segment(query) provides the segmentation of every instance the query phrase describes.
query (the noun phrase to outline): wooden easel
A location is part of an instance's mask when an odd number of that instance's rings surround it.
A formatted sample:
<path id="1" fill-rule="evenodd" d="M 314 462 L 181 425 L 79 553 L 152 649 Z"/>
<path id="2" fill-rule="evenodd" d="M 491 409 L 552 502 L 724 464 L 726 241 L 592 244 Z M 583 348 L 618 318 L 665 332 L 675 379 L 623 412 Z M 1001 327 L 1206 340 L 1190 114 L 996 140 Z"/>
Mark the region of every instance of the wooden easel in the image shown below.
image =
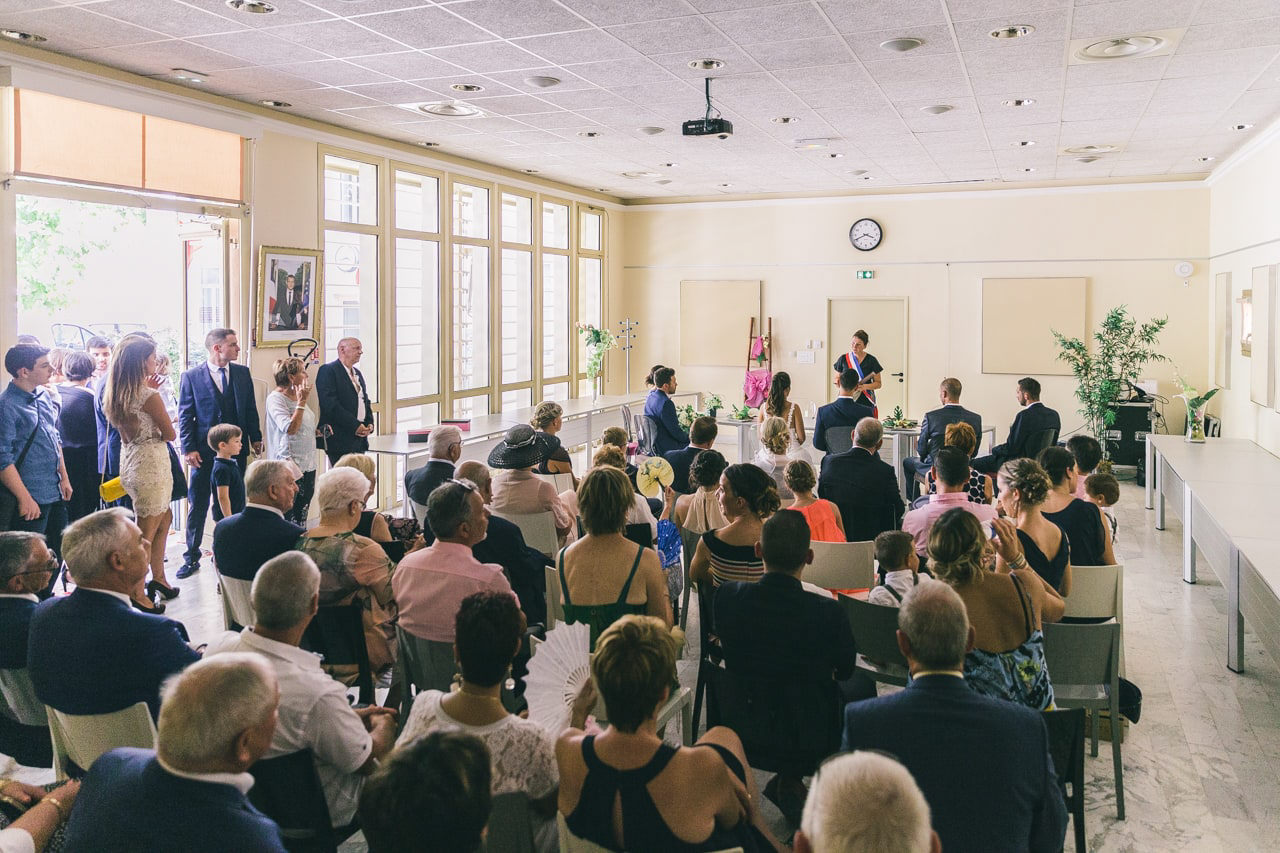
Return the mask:
<path id="1" fill-rule="evenodd" d="M 749 323 L 748 343 L 746 361 L 746 369 L 749 371 L 758 365 L 755 364 L 755 360 L 752 356 L 752 352 L 756 335 L 755 330 L 756 319 L 752 317 Z M 767 336 L 769 343 L 767 350 L 767 367 L 772 374 L 772 316 L 767 318 Z M 764 328 L 762 325 L 762 332 Z"/>

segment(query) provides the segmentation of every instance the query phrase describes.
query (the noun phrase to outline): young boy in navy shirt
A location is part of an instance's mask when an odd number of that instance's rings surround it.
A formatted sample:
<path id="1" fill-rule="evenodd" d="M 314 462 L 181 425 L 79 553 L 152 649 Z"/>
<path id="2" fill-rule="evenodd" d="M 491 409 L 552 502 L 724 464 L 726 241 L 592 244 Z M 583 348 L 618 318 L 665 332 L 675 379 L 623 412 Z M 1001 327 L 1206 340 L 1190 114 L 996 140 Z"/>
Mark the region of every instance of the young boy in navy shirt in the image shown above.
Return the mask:
<path id="1" fill-rule="evenodd" d="M 242 429 L 234 424 L 224 423 L 213 426 L 208 433 L 208 443 L 216 453 L 211 474 L 211 487 L 213 491 L 213 516 L 215 521 L 243 511 L 246 501 L 244 480 L 236 459 L 242 448 Z"/>

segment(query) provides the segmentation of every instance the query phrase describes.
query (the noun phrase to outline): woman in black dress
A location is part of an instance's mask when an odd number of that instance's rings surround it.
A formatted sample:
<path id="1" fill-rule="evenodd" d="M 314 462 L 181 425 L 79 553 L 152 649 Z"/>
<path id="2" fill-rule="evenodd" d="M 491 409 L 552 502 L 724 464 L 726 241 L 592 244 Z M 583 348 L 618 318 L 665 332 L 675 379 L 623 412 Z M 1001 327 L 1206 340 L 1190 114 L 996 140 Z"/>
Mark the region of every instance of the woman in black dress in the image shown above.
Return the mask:
<path id="1" fill-rule="evenodd" d="M 1052 485 L 1049 493 L 1042 507 L 1043 516 L 1061 527 L 1070 541 L 1073 564 L 1087 566 L 1116 564 L 1112 543 L 1109 523 L 1096 504 L 1074 497 L 1078 477 L 1073 454 L 1065 448 L 1054 446 L 1041 451 L 1036 459 L 1048 475 Z"/>
<path id="2" fill-rule="evenodd" d="M 74 350 L 65 357 L 63 367 L 67 382 L 59 388 L 62 402 L 58 418 L 58 427 L 63 447 L 63 454 L 68 476 L 73 490 L 71 498 L 67 503 L 68 524 L 97 510 L 99 504 L 97 458 L 97 432 L 94 395 L 86 386 L 94 371 L 93 359 L 85 353 Z"/>
<path id="3" fill-rule="evenodd" d="M 840 375 L 844 370 L 852 369 L 858 372 L 860 382 L 854 389 L 854 401 L 876 409 L 875 390 L 882 387 L 881 374 L 883 368 L 874 355 L 866 352 L 866 347 L 870 341 L 866 331 L 860 329 L 853 333 L 850 351 L 841 355 L 832 366 L 835 373 L 833 384 L 839 386 Z"/>

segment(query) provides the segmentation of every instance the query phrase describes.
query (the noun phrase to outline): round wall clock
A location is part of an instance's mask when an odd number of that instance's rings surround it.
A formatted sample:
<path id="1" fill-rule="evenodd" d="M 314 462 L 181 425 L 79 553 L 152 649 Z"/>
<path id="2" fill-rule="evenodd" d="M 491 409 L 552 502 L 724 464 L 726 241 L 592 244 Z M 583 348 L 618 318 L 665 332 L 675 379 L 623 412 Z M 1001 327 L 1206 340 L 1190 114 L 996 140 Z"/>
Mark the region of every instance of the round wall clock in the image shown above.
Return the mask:
<path id="1" fill-rule="evenodd" d="M 850 228 L 849 237 L 852 246 L 861 251 L 870 251 L 876 248 L 881 243 L 883 235 L 881 226 L 874 219 L 863 218 L 856 221 Z"/>

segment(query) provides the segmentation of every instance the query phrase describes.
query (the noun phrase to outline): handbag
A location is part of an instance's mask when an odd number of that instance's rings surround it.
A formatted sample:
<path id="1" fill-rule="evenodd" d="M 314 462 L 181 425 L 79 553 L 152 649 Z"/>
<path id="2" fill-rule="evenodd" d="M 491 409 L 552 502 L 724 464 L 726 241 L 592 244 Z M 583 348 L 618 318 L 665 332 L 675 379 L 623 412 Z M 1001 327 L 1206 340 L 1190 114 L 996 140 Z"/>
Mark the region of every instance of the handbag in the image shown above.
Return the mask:
<path id="1" fill-rule="evenodd" d="M 99 492 L 102 500 L 108 504 L 114 503 L 124 497 L 127 493 L 121 482 L 121 478 L 117 476 L 113 478 L 105 481 L 100 484 Z"/>
<path id="2" fill-rule="evenodd" d="M 12 530 L 18 515 L 18 498 L 9 488 L 0 483 L 0 531 Z M 24 461 L 40 428 L 40 418 L 37 410 L 37 423 L 14 464 L 15 471 L 19 469 Z"/>

